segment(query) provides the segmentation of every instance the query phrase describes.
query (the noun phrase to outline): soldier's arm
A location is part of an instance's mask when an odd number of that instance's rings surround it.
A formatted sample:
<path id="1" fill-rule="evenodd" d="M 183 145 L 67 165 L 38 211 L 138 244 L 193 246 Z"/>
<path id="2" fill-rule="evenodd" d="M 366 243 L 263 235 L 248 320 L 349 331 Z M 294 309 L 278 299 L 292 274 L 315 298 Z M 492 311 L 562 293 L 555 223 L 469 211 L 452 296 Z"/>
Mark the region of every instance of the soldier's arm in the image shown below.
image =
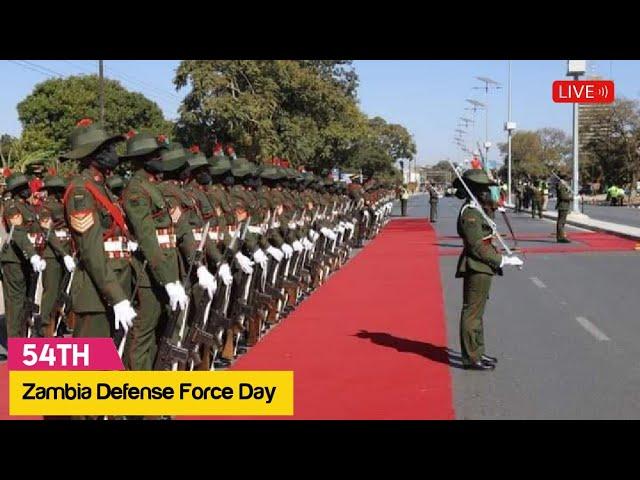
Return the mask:
<path id="1" fill-rule="evenodd" d="M 463 238 L 468 249 L 468 254 L 472 257 L 488 265 L 497 270 L 500 266 L 502 260 L 502 256 L 492 244 L 486 241 L 491 237 L 481 228 L 484 220 L 480 213 L 471 208 L 467 208 L 463 215 L 461 223 Z"/>
<path id="2" fill-rule="evenodd" d="M 34 247 L 29 240 L 27 234 L 29 231 L 27 226 L 25 226 L 25 220 L 18 206 L 14 201 L 10 200 L 5 206 L 4 211 L 4 220 L 8 230 L 14 225 L 14 232 L 12 238 L 12 242 L 18 249 L 26 261 L 29 260 L 36 252 Z"/>
<path id="3" fill-rule="evenodd" d="M 82 263 L 85 270 L 90 276 L 99 292 L 109 305 L 115 305 L 127 298 L 119 283 L 115 273 L 108 265 L 103 246 L 103 228 L 100 222 L 97 206 L 91 194 L 85 188 L 77 187 L 69 194 L 66 206 L 66 215 L 72 236 L 78 251 L 78 260 Z"/>
<path id="4" fill-rule="evenodd" d="M 158 242 L 156 232 L 155 223 L 151 215 L 151 200 L 146 193 L 135 188 L 131 188 L 124 196 L 123 201 L 123 207 L 131 230 L 138 243 L 140 251 L 147 260 L 150 271 L 157 282 L 163 285 L 175 282 L 179 280 L 174 269 L 165 260 L 165 256 Z"/>

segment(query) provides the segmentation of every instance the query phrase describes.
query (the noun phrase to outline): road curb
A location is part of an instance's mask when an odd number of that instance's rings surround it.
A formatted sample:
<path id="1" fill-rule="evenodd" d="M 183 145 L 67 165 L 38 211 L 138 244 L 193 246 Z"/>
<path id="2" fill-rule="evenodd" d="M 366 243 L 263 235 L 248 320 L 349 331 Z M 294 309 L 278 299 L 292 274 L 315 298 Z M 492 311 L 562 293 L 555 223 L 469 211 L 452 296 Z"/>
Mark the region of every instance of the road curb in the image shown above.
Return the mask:
<path id="1" fill-rule="evenodd" d="M 640 241 L 640 228 L 634 227 L 591 219 L 583 221 L 567 218 L 566 224 L 573 226 L 578 227 L 592 231 L 602 233 L 608 233 L 623 238 L 636 241 Z M 553 220 L 557 220 L 557 212 L 543 212 L 543 217 Z M 523 212 L 531 213 L 531 209 L 522 209 Z M 513 207 L 507 207 L 512 211 L 516 209 Z M 593 222 L 597 222 L 599 224 L 594 224 Z"/>

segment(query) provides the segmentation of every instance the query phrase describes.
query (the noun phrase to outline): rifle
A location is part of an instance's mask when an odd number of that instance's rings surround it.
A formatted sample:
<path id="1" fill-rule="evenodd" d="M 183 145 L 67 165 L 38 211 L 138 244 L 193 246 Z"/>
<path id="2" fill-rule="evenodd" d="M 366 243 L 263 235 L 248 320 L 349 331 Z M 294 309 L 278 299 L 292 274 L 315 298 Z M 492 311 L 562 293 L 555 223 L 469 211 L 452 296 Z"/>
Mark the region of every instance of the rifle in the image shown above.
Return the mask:
<path id="1" fill-rule="evenodd" d="M 68 306 L 70 305 L 70 289 L 73 281 L 75 270 L 72 272 L 66 272 L 63 278 L 60 290 L 56 299 L 50 315 L 50 324 L 55 325 L 52 331 L 52 336 L 57 337 L 62 336 L 59 332 L 63 319 L 67 313 Z"/>
<path id="2" fill-rule="evenodd" d="M 223 312 L 211 308 L 215 296 L 207 301 L 201 320 L 190 327 L 187 337 L 183 346 L 191 351 L 191 357 L 189 370 L 193 370 L 196 364 L 201 364 L 203 359 L 200 355 L 200 345 L 204 345 L 205 348 L 209 349 L 215 346 L 215 351 L 213 359 L 211 363 L 212 368 L 215 361 L 215 356 L 222 343 L 221 333 L 231 326 L 231 321 Z M 238 235 L 235 234 L 227 248 L 226 255 L 216 264 L 215 271 L 218 272 L 222 264 L 227 262 L 227 258 L 233 250 L 238 239 Z M 226 295 L 226 287 L 217 289 L 216 295 L 220 295 L 220 292 L 225 291 Z M 209 321 L 209 317 L 213 317 L 214 321 Z"/>
<path id="3" fill-rule="evenodd" d="M 41 281 L 42 272 L 32 272 L 30 275 L 30 283 L 27 294 L 25 298 L 23 314 L 23 321 L 26 326 L 26 337 L 29 338 L 33 336 L 33 328 L 36 332 L 36 335 L 40 336 L 40 329 L 42 325 L 41 307 L 42 293 L 42 288 L 37 288 Z M 53 229 L 51 227 L 47 229 L 44 241 L 45 246 Z"/>
<path id="4" fill-rule="evenodd" d="M 513 255 L 512 251 L 509 248 L 503 240 L 499 233 L 498 233 L 496 224 L 485 213 L 483 208 L 462 178 L 462 177 L 451 161 L 452 160 L 448 160 L 451 167 L 454 171 L 458 179 L 461 183 L 465 189 L 470 198 L 472 207 L 477 209 L 487 224 L 491 227 L 492 231 L 492 236 L 496 237 L 508 255 Z M 519 270 L 523 269 L 520 265 Z"/>
<path id="5" fill-rule="evenodd" d="M 196 263 L 200 263 L 203 255 L 205 241 L 208 235 L 209 225 L 209 221 L 205 226 L 203 235 L 197 249 L 193 254 L 187 270 L 187 274 L 184 281 L 184 289 L 187 295 L 187 304 L 184 310 L 178 309 L 171 314 L 166 326 L 164 334 L 159 343 L 157 355 L 154 364 L 154 370 L 177 370 L 179 365 L 184 366 L 189 359 L 190 352 L 181 345 L 184 335 L 189 307 L 190 297 L 192 284 L 191 277 Z M 173 337 L 177 325 L 182 316 L 182 320 L 177 340 L 174 344 Z"/>

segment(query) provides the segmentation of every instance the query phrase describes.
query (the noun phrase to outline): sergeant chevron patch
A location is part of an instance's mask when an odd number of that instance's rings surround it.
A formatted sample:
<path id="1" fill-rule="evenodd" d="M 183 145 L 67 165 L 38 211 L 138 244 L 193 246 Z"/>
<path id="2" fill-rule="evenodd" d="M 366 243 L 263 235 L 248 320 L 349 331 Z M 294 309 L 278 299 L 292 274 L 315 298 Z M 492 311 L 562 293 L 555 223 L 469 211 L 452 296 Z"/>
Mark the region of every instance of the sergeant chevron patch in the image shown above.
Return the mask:
<path id="1" fill-rule="evenodd" d="M 75 212 L 70 215 L 70 225 L 73 229 L 79 233 L 83 233 L 93 226 L 94 220 L 93 212 L 89 210 Z"/>

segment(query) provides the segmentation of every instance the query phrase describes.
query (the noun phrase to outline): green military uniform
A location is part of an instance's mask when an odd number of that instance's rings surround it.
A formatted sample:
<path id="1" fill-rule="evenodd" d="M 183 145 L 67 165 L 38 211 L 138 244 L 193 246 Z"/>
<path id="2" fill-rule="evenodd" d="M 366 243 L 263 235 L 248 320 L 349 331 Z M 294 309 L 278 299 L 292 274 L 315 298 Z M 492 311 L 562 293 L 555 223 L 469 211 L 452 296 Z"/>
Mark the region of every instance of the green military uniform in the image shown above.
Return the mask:
<path id="1" fill-rule="evenodd" d="M 480 361 L 485 353 L 484 341 L 483 316 L 494 274 L 502 275 L 501 263 L 503 257 L 492 243 L 493 230 L 484 218 L 478 207 L 468 200 L 463 206 L 460 211 L 457 223 L 457 230 L 464 243 L 463 250 L 459 258 L 456 271 L 456 278 L 463 278 L 463 303 L 460 324 L 460 336 L 462 363 L 465 367 Z M 491 181 L 482 170 L 473 169 L 465 172 L 464 179 L 468 186 L 473 189 L 475 185 L 482 187 L 491 186 Z M 456 179 L 459 188 L 463 188 Z"/>
<path id="2" fill-rule="evenodd" d="M 532 218 L 536 218 L 536 213 L 541 220 L 542 217 L 543 193 L 543 187 L 542 183 L 535 183 L 532 187 L 532 206 L 531 208 Z"/>
<path id="3" fill-rule="evenodd" d="M 437 221 L 437 216 L 438 202 L 439 200 L 437 191 L 432 187 L 434 186 L 429 186 L 429 192 L 430 214 L 430 221 L 433 223 Z"/>
<path id="4" fill-rule="evenodd" d="M 127 216 L 127 223 L 139 245 L 133 257 L 132 262 L 136 276 L 138 315 L 129 331 L 123 356 L 125 367 L 132 370 L 152 370 L 158 348 L 157 339 L 163 332 L 164 323 L 168 321 L 168 297 L 166 286 L 180 281 L 180 264 L 177 246 L 175 224 L 181 216 L 181 210 L 178 205 L 171 210 L 159 187 L 159 183 L 153 172 L 173 171 L 186 165 L 186 152 L 181 147 L 169 150 L 149 134 L 142 133 L 127 139 L 127 154 L 121 157 L 125 160 L 133 160 L 136 170 L 123 192 L 122 201 L 123 208 Z"/>
<path id="5" fill-rule="evenodd" d="M 13 226 L 13 232 L 10 243 L 5 240 L 0 257 L 0 261 L 2 266 L 3 288 L 8 337 L 17 337 L 26 335 L 26 329 L 22 318 L 26 293 L 33 282 L 37 281 L 37 276 L 33 274 L 31 259 L 37 255 L 36 244 L 44 238 L 37 220 L 35 209 L 25 202 L 24 198 L 20 197 L 19 193 L 28 191 L 28 179 L 23 173 L 14 173 L 7 180 L 7 191 L 11 193 L 13 198 L 8 199 L 4 202 L 3 219 L 4 225 L 8 236 Z"/>
<path id="6" fill-rule="evenodd" d="M 63 281 L 67 268 L 64 262 L 64 258 L 72 255 L 71 246 L 71 235 L 67 227 L 62 200 L 59 192 L 63 192 L 66 186 L 64 180 L 57 176 L 49 176 L 44 178 L 44 187 L 48 193 L 38 210 L 40 224 L 43 229 L 51 229 L 42 255 L 48 264 L 42 276 L 43 291 L 41 305 L 42 327 L 40 335 L 47 336 L 53 336 L 55 323 L 51 316 L 54 305 L 62 289 L 66 287 Z"/>
<path id="7" fill-rule="evenodd" d="M 565 232 L 565 226 L 572 199 L 572 194 L 568 186 L 565 181 L 567 176 L 562 174 L 559 176 L 563 179 L 557 182 L 556 191 L 558 216 L 557 219 L 557 242 L 562 243 L 568 243 L 571 241 L 567 239 Z"/>
<path id="8" fill-rule="evenodd" d="M 81 172 L 72 176 L 64 196 L 65 218 L 70 230 L 78 265 L 75 272 L 70 292 L 73 330 L 73 337 L 114 337 L 115 331 L 113 306 L 126 304 L 129 309 L 128 301 L 132 278 L 129 260 L 130 254 L 127 246 L 128 234 L 123 214 L 117 203 L 117 199 L 111 194 L 105 183 L 105 172 L 117 166 L 117 158 L 113 149 L 115 143 L 124 140 L 123 135 L 110 136 L 97 124 L 83 120 L 78 124 L 71 137 L 72 150 L 61 156 L 61 161 L 80 160 Z"/>
<path id="9" fill-rule="evenodd" d="M 516 198 L 515 205 L 515 212 L 519 214 L 522 210 L 523 202 L 523 188 L 522 184 L 518 182 L 515 187 L 515 194 Z"/>

